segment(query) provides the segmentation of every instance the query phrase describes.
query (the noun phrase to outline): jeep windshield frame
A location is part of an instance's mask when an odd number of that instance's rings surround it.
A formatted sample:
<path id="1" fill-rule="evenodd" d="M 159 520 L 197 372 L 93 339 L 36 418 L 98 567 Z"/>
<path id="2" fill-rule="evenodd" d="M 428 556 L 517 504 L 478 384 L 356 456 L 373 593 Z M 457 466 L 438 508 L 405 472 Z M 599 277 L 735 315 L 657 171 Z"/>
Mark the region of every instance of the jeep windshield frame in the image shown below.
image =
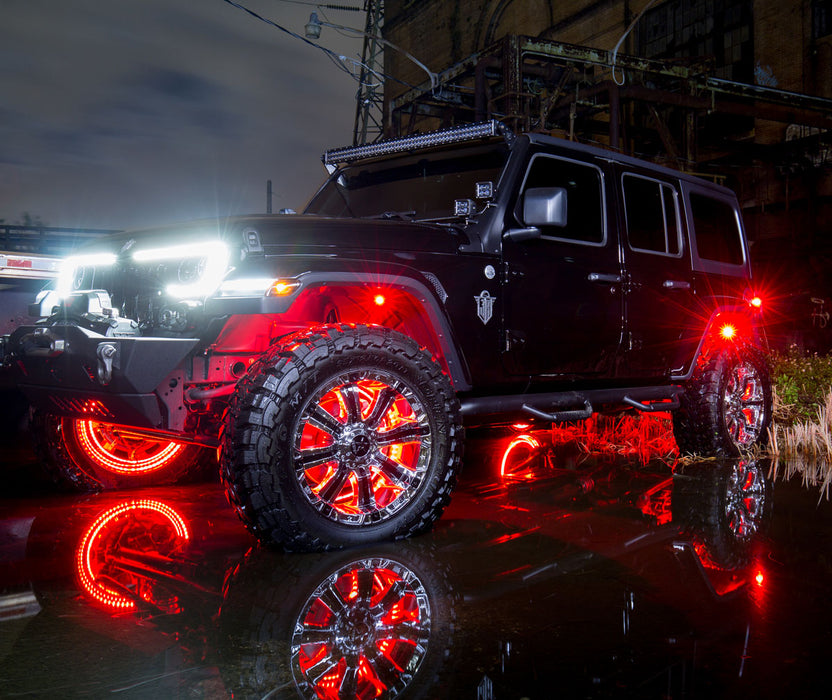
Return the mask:
<path id="1" fill-rule="evenodd" d="M 459 219 L 454 213 L 454 202 L 458 199 L 475 199 L 477 182 L 492 182 L 496 191 L 511 150 L 504 141 L 497 143 L 418 152 L 396 157 L 357 162 L 336 170 L 311 200 L 303 213 L 330 217 L 407 219 L 417 221 L 435 221 Z"/>

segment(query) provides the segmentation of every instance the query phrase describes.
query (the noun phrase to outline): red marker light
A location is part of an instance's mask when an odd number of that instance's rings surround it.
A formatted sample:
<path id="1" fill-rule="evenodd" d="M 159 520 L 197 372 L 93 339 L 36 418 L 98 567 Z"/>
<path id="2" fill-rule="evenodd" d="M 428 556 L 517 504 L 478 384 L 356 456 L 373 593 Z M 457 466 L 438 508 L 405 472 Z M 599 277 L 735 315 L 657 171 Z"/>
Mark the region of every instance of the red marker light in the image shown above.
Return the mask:
<path id="1" fill-rule="evenodd" d="M 758 586 L 762 586 L 764 582 L 765 578 L 763 573 L 762 571 L 758 571 L 755 576 L 755 581 Z"/>
<path id="2" fill-rule="evenodd" d="M 749 302 L 751 306 L 757 309 L 763 308 L 762 307 L 762 300 L 759 296 L 754 296 Z"/>
<path id="3" fill-rule="evenodd" d="M 382 306 L 386 303 L 386 299 L 384 295 L 380 294 L 376 294 L 374 298 L 374 303 L 378 306 Z"/>
<path id="4" fill-rule="evenodd" d="M 736 327 L 730 324 L 725 324 L 720 330 L 720 334 L 722 338 L 726 340 L 730 340 L 736 337 Z"/>

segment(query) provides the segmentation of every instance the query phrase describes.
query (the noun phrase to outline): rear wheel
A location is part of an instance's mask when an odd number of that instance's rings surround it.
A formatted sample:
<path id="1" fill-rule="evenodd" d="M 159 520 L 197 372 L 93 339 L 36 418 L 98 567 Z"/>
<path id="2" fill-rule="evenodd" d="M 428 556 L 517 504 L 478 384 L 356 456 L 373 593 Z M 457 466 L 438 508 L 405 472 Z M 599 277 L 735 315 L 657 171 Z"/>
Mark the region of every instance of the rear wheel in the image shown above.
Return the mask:
<path id="1" fill-rule="evenodd" d="M 715 455 L 735 455 L 756 445 L 764 445 L 767 441 L 772 408 L 771 382 L 767 364 L 761 353 L 751 348 L 731 347 L 715 352 L 699 365 L 681 398 L 681 408 L 674 413 L 674 434 L 680 451 L 708 456 Z"/>
<path id="2" fill-rule="evenodd" d="M 202 448 L 178 442 L 163 437 L 157 438 L 138 433 L 127 427 L 98 422 L 38 413 L 33 417 L 32 428 L 36 453 L 49 472 L 60 484 L 82 491 L 128 488 L 173 483 L 181 479 L 196 467 Z"/>
<path id="3" fill-rule="evenodd" d="M 290 336 L 252 367 L 233 398 L 222 451 L 222 473 L 229 498 L 248 527 L 263 541 L 295 550 L 318 550 L 409 536 L 429 529 L 449 501 L 461 459 L 462 431 L 459 405 L 449 381 L 435 361 L 411 339 L 387 328 L 335 326 L 306 331 Z"/>

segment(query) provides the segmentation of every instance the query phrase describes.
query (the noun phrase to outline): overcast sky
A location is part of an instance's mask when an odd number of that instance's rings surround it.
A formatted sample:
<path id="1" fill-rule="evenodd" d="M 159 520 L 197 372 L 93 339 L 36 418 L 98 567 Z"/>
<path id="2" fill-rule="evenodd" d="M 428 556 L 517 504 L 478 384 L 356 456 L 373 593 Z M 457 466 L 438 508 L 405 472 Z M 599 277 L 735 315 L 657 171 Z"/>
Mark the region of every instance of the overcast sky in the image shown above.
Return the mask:
<path id="1" fill-rule="evenodd" d="M 324 149 L 348 144 L 352 139 L 357 83 L 336 67 L 323 53 L 219 0 L 0 0 L 0 219 L 13 224 L 26 212 L 55 227 L 129 228 L 208 216 L 266 211 L 266 180 L 273 180 L 274 207 L 301 208 L 325 175 L 319 156 Z M 242 4 L 301 35 L 315 4 L 280 0 L 238 0 Z M 318 43 L 350 57 L 360 58 L 361 38 L 348 39 L 326 26 Z M 324 10 L 331 23 L 362 27 L 364 13 Z M 341 0 L 338 4 L 362 6 L 361 0 Z"/>

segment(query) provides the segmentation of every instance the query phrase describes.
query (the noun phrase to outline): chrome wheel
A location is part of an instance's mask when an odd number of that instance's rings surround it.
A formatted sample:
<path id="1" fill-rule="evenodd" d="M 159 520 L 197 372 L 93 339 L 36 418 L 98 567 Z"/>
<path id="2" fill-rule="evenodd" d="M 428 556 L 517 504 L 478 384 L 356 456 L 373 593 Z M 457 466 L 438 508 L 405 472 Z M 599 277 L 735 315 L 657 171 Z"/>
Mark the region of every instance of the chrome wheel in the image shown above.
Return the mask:
<path id="1" fill-rule="evenodd" d="M 741 540 L 751 539 L 757 532 L 765 509 L 766 491 L 765 482 L 756 464 L 745 462 L 739 462 L 733 469 L 728 481 L 728 490 L 725 508 L 725 518 L 727 526 L 736 539 Z"/>
<path id="2" fill-rule="evenodd" d="M 316 391 L 303 408 L 294 433 L 293 460 L 296 477 L 304 495 L 316 510 L 330 520 L 341 524 L 358 526 L 386 521 L 411 501 L 423 482 L 431 457 L 431 429 L 428 414 L 413 389 L 392 374 L 378 369 L 339 374 Z"/>
<path id="3" fill-rule="evenodd" d="M 356 561 L 341 567 L 320 584 L 305 603 L 294 627 L 291 649 L 291 665 L 295 682 L 304 698 L 357 697 L 392 698 L 401 693 L 415 676 L 427 652 L 431 633 L 431 613 L 429 597 L 425 586 L 410 569 L 390 559 L 373 557 Z"/>
<path id="4" fill-rule="evenodd" d="M 732 441 L 739 447 L 749 447 L 760 438 L 767 419 L 763 381 L 757 369 L 752 363 L 745 361 L 733 366 L 726 377 L 723 401 L 725 427 Z"/>

